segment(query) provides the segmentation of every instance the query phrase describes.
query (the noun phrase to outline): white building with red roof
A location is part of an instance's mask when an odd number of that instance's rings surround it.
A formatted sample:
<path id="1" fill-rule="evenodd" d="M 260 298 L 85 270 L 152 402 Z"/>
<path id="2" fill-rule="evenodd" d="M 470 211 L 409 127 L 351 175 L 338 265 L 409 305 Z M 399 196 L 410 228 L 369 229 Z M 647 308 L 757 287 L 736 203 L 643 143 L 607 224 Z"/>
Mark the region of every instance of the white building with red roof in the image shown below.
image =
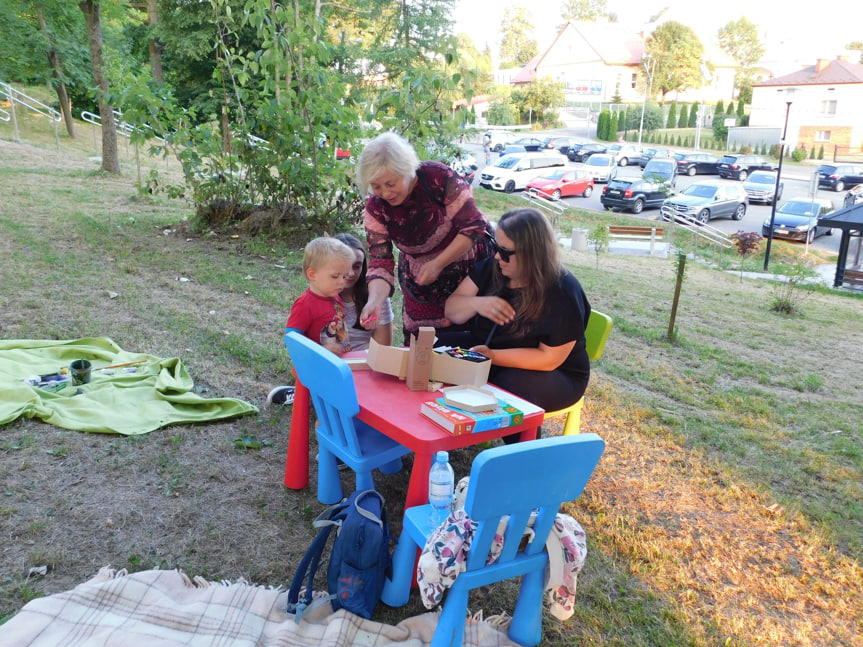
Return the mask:
<path id="1" fill-rule="evenodd" d="M 789 74 L 761 81 L 753 86 L 753 95 L 749 126 L 754 127 L 784 127 L 787 112 L 788 118 L 786 146 L 794 148 L 801 144 L 808 150 L 824 146 L 825 154 L 833 155 L 834 148 L 839 147 L 839 155 L 863 151 L 863 64 L 850 62 L 847 56 L 839 56 L 836 60 L 818 59 L 815 64 Z"/>

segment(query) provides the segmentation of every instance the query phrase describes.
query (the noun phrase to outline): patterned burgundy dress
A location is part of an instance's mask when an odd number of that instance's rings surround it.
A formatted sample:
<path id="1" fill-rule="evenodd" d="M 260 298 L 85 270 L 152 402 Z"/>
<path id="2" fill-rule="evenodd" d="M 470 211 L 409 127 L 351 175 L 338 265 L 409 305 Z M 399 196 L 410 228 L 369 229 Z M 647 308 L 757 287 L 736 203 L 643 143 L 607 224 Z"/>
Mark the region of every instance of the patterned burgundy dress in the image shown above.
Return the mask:
<path id="1" fill-rule="evenodd" d="M 417 172 L 417 183 L 401 205 L 393 206 L 377 196 L 371 196 L 367 201 L 364 221 L 369 247 L 368 280 L 383 279 L 392 287 L 395 279 L 395 265 L 393 245 L 399 250 L 398 276 L 403 295 L 404 328 L 413 334 L 420 326 L 447 327 L 451 324 L 444 316 L 444 302 L 455 290 L 477 260 L 493 255 L 493 233 L 488 221 L 475 204 L 471 187 L 446 165 L 436 162 L 422 162 Z M 470 237 L 475 243 L 466 253 L 445 268 L 433 284 L 421 286 L 416 283 L 416 277 L 422 266 L 443 251 L 460 234 Z"/>

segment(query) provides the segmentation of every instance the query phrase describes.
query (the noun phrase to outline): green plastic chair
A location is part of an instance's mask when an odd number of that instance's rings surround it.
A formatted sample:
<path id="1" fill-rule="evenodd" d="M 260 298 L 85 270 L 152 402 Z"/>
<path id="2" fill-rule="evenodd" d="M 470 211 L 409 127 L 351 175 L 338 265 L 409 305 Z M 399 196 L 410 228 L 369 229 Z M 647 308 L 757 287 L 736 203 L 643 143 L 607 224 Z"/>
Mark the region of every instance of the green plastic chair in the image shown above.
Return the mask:
<path id="1" fill-rule="evenodd" d="M 613 326 L 613 320 L 608 315 L 592 309 L 585 331 L 586 349 L 591 362 L 597 360 L 601 357 Z M 545 413 L 545 419 L 562 416 L 566 416 L 563 435 L 571 435 L 580 433 L 580 419 L 584 398 L 584 396 L 575 403 L 563 409 Z"/>

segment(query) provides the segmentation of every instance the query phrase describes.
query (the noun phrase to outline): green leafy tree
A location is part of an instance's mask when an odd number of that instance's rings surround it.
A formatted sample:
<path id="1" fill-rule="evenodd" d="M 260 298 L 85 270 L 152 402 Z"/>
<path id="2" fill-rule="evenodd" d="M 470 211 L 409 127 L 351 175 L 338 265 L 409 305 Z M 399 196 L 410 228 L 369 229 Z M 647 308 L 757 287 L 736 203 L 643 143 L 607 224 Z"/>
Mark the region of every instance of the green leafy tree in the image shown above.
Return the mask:
<path id="1" fill-rule="evenodd" d="M 676 104 L 672 103 L 670 106 L 666 122 L 666 128 L 675 128 L 677 125 L 677 119 Z"/>
<path id="2" fill-rule="evenodd" d="M 700 64 L 705 51 L 703 45 L 692 28 L 675 21 L 669 21 L 660 25 L 647 40 L 646 49 L 655 63 L 653 74 L 654 78 L 653 86 L 660 92 L 663 102 L 667 93 L 701 87 L 703 80 L 700 69 Z"/>
<path id="3" fill-rule="evenodd" d="M 747 102 L 751 101 L 752 85 L 756 66 L 766 51 L 765 47 L 758 38 L 758 27 L 744 16 L 737 20 L 730 22 L 718 30 L 718 39 L 720 47 L 740 65 L 735 81 L 735 87 L 739 90 L 740 94 Z"/>
<path id="4" fill-rule="evenodd" d="M 120 168 L 117 147 L 117 130 L 113 104 L 109 95 L 110 82 L 105 59 L 103 55 L 103 36 L 101 18 L 101 3 L 97 0 L 82 0 L 78 5 L 86 20 L 93 82 L 97 92 L 102 137 L 101 170 L 113 174 L 119 174 Z"/>
<path id="5" fill-rule="evenodd" d="M 565 0 L 561 8 L 561 13 L 564 21 L 576 21 L 593 22 L 600 18 L 611 18 L 614 16 L 609 11 L 607 5 L 607 0 Z"/>
<path id="6" fill-rule="evenodd" d="M 49 84 L 57 95 L 58 105 L 64 119 L 67 133 L 72 139 L 76 136 L 72 108 L 96 110 L 96 105 L 85 22 L 77 4 L 60 0 L 9 0 L 0 6 L 0 40 L 3 44 L 5 53 L 0 59 L 0 79 L 31 85 Z M 111 40 L 111 29 L 106 37 Z"/>
<path id="7" fill-rule="evenodd" d="M 725 108 L 724 101 L 721 99 L 717 101 L 717 102 L 714 114 L 720 116 L 720 117 L 725 114 Z"/>
<path id="8" fill-rule="evenodd" d="M 537 42 L 528 36 L 533 30 L 533 25 L 528 11 L 524 7 L 511 7 L 505 10 L 500 29 L 502 37 L 500 49 L 500 64 L 501 68 L 522 67 L 535 57 L 538 52 Z"/>
<path id="9" fill-rule="evenodd" d="M 693 104 L 690 108 L 689 116 L 687 124 L 689 128 L 693 128 L 697 126 L 698 114 L 698 104 Z"/>
<path id="10" fill-rule="evenodd" d="M 645 103 L 644 110 L 643 130 L 649 132 L 662 128 L 665 122 L 663 118 L 663 110 L 658 104 L 649 101 Z M 642 117 L 641 105 L 629 114 L 628 128 L 633 130 L 638 131 L 641 126 L 641 115 Z"/>
<path id="11" fill-rule="evenodd" d="M 486 48 L 485 52 L 479 52 L 470 37 L 465 34 L 457 34 L 458 64 L 464 78 L 468 78 L 472 74 L 474 78 L 475 89 L 478 94 L 485 93 L 491 90 L 493 84 L 492 63 L 490 53 Z"/>
<path id="12" fill-rule="evenodd" d="M 487 119 L 490 124 L 501 125 L 517 125 L 517 112 L 509 98 L 496 97 L 490 104 Z"/>
<path id="13" fill-rule="evenodd" d="M 512 94 L 512 103 L 520 115 L 520 122 L 524 123 L 530 119 L 534 122 L 551 121 L 557 119 L 557 109 L 564 105 L 564 87 L 563 83 L 555 81 L 550 77 L 542 77 L 522 89 L 513 89 Z"/>
<path id="14" fill-rule="evenodd" d="M 508 97 L 496 97 L 490 104 L 487 116 L 488 123 L 497 125 L 517 125 L 517 112 L 515 108 Z"/>

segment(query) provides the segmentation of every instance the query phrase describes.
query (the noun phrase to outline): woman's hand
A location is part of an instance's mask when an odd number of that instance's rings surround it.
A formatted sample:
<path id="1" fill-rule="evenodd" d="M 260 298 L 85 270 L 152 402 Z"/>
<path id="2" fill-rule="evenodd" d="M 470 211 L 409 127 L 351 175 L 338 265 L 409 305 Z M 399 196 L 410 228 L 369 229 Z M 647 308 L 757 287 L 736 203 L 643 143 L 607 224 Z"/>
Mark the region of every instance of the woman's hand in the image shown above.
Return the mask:
<path id="1" fill-rule="evenodd" d="M 428 285 L 435 282 L 443 269 L 434 261 L 429 261 L 422 266 L 416 277 L 416 283 L 419 285 Z"/>
<path id="2" fill-rule="evenodd" d="M 499 325 L 504 325 L 512 321 L 515 316 L 515 310 L 508 302 L 500 297 L 494 296 L 489 297 L 474 297 L 477 313 Z"/>
<path id="3" fill-rule="evenodd" d="M 492 354 L 493 356 L 494 351 L 490 349 L 487 345 L 478 345 L 470 348 L 469 350 L 483 355 L 491 359 L 493 364 L 493 359 Z"/>
<path id="4" fill-rule="evenodd" d="M 380 319 L 382 307 L 389 295 L 390 287 L 388 283 L 381 279 L 375 279 L 370 281 L 368 285 L 369 291 L 369 298 L 364 308 L 359 314 L 360 325 L 364 328 L 368 330 L 374 329 Z"/>
<path id="5" fill-rule="evenodd" d="M 376 327 L 381 315 L 381 303 L 375 303 L 370 300 L 363 309 L 359 316 L 360 325 L 367 330 L 372 330 Z"/>

